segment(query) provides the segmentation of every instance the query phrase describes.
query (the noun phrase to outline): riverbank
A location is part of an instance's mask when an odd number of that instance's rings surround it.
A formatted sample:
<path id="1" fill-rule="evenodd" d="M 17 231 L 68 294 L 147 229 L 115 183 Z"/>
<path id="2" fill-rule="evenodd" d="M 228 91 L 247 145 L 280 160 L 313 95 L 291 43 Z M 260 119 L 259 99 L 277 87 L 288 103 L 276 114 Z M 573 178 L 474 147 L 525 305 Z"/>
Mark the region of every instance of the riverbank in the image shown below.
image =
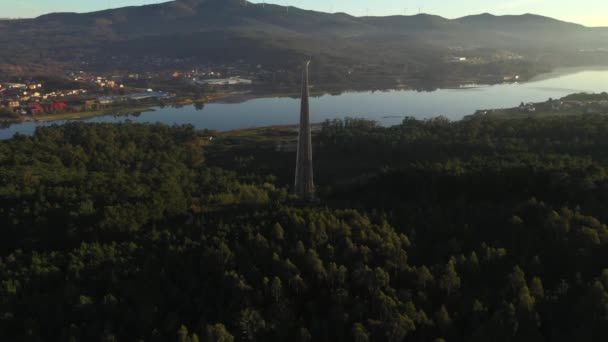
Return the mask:
<path id="1" fill-rule="evenodd" d="M 544 102 L 526 103 L 522 103 L 517 107 L 499 109 L 481 110 L 470 116 L 465 117 L 464 119 L 474 118 L 482 116 L 497 119 L 515 119 L 538 118 L 598 114 L 608 114 L 608 93 L 591 94 L 585 93 L 579 93 L 566 96 L 559 99 L 550 99 Z"/>
<path id="2" fill-rule="evenodd" d="M 384 126 L 399 125 L 406 116 L 420 119 L 430 119 L 442 116 L 452 121 L 460 120 L 481 110 L 490 112 L 493 108 L 496 115 L 505 109 L 518 107 L 520 103 L 541 103 L 549 98 L 558 99 L 577 93 L 595 93 L 608 92 L 608 70 L 583 70 L 543 80 L 526 83 L 483 86 L 473 88 L 443 89 L 433 92 L 421 92 L 410 90 L 377 91 L 332 93 L 322 96 L 317 95 L 328 94 L 313 87 L 311 102 L 311 122 L 321 122 L 349 117 L 373 120 Z M 127 121 L 135 123 L 163 123 L 169 125 L 191 125 L 197 129 L 207 129 L 222 132 L 238 129 L 297 124 L 300 104 L 299 93 L 289 89 L 280 89 L 269 96 L 254 92 L 219 92 L 208 102 L 194 102 L 203 98 L 192 96 L 188 99 L 177 97 L 162 104 L 155 102 L 132 104 L 155 110 L 134 116 L 119 116 L 115 110 L 109 114 L 101 113 L 87 113 L 85 120 L 96 115 L 95 122 L 119 123 Z M 32 135 L 37 127 L 51 125 L 54 121 L 42 122 L 25 122 L 11 125 L 0 130 L 0 139 L 7 139 L 17 134 Z M 547 114 L 536 108 L 536 112 L 527 113 L 521 112 L 511 114 L 522 117 L 531 117 Z M 72 120 L 72 118 L 55 116 L 46 119 L 63 119 Z M 82 119 L 85 115 L 79 113 L 74 119 Z M 244 102 L 237 99 L 246 100 L 252 98 L 256 100 Z"/>
<path id="3" fill-rule="evenodd" d="M 155 109 L 149 106 L 137 106 L 139 107 L 117 108 L 105 109 L 93 111 L 80 112 L 72 113 L 58 113 L 52 114 L 38 115 L 34 116 L 33 121 L 38 122 L 62 121 L 65 120 L 78 120 L 91 118 L 99 116 L 113 115 L 115 116 L 128 115 L 132 115 L 140 113 L 154 111 Z"/>
<path id="4" fill-rule="evenodd" d="M 117 116 L 136 115 L 141 113 L 154 111 L 159 107 L 172 106 L 176 107 L 192 105 L 199 103 L 207 103 L 217 101 L 228 97 L 232 94 L 229 92 L 219 92 L 196 98 L 186 97 L 180 97 L 170 100 L 141 101 L 141 103 L 135 104 L 128 104 L 124 106 L 115 106 L 108 108 L 78 112 L 67 112 L 44 114 L 31 114 L 0 118 L 0 124 L 7 125 L 31 122 L 47 122 L 71 120 L 80 120 L 103 116 Z"/>
<path id="5" fill-rule="evenodd" d="M 196 96 L 195 94 L 178 94 L 175 98 L 126 104 L 100 110 L 72 113 L 62 113 L 11 118 L 0 121 L 4 125 L 17 124 L 27 122 L 47 122 L 67 120 L 79 120 L 105 116 L 116 116 L 136 114 L 152 111 L 156 109 L 160 110 L 166 107 L 176 108 L 195 106 L 197 110 L 203 110 L 207 104 L 241 104 L 251 100 L 281 98 L 298 99 L 302 90 L 297 86 L 280 88 L 259 86 L 249 89 L 224 89 Z M 484 91 L 498 87 L 509 87 L 514 83 L 504 83 L 492 86 L 464 79 L 457 82 L 442 82 L 441 88 L 436 88 L 438 84 L 429 83 L 426 89 L 415 80 L 401 80 L 397 85 L 381 84 L 380 85 L 345 83 L 329 85 L 311 85 L 311 97 L 315 98 L 330 97 L 339 97 L 346 94 L 362 94 L 379 92 L 383 93 L 396 92 L 411 93 L 423 98 L 433 90 L 437 92 L 454 91 Z M 549 77 L 536 77 L 528 83 L 524 82 L 517 84 L 524 87 L 528 84 L 535 83 L 541 84 L 553 78 L 561 78 L 587 70 L 579 68 L 571 68 L 552 71 Z M 386 112 L 378 118 L 383 119 L 394 119 L 408 115 L 418 116 L 419 109 L 413 113 L 406 112 L 410 106 L 406 106 L 403 112 Z M 548 83 L 546 89 L 556 89 L 556 92 L 548 91 L 548 96 L 544 98 L 553 97 L 558 98 L 565 95 L 558 87 Z M 532 99 L 523 93 L 505 108 L 511 107 L 521 101 L 537 101 L 542 99 Z M 576 89 L 574 84 L 559 85 L 564 89 L 571 88 L 568 93 L 584 90 L 584 88 Z M 604 67 L 590 67 L 598 73 L 606 73 L 608 69 Z M 462 116 L 468 115 L 485 106 L 481 106 L 462 113 Z M 444 111 L 436 111 L 435 115 L 450 115 Z M 492 108 L 502 108 L 499 103 Z M 504 97 L 504 95 L 496 93 L 496 96 Z M 343 115 L 354 115 L 347 112 Z M 460 101 L 456 98 L 450 101 Z M 369 111 L 375 110 L 369 107 Z"/>
<path id="6" fill-rule="evenodd" d="M 463 120 L 481 117 L 486 117 L 492 119 L 517 119 L 559 117 L 596 114 L 608 115 L 608 93 L 589 94 L 585 93 L 576 93 L 557 99 L 534 103 L 526 103 L 519 107 L 485 110 L 481 110 L 471 116 L 465 116 Z M 289 150 L 290 144 L 297 142 L 298 124 L 289 125 L 275 125 L 252 128 L 243 128 L 220 132 L 215 138 L 221 140 L 224 153 L 225 149 L 242 148 L 246 146 L 256 146 L 256 148 L 263 146 L 274 148 L 279 152 Z M 311 124 L 313 136 L 320 132 L 323 124 L 318 122 Z"/>
<path id="7" fill-rule="evenodd" d="M 587 67 L 580 67 L 558 68 L 546 73 L 530 75 L 526 77 L 521 76 L 516 80 L 499 80 L 486 77 L 476 78 L 462 78 L 443 81 L 428 81 L 417 79 L 400 79 L 396 82 L 360 83 L 341 83 L 319 85 L 312 83 L 310 93 L 310 97 L 319 97 L 327 95 L 336 96 L 346 93 L 368 92 L 407 91 L 415 91 L 421 93 L 428 93 L 443 90 L 467 90 L 498 86 L 522 85 L 555 79 L 583 72 L 608 72 L 608 66 L 591 66 Z M 299 98 L 301 91 L 300 86 L 286 87 L 265 87 L 261 86 L 247 91 L 224 92 L 215 96 L 211 102 L 230 104 L 242 103 L 253 99 L 276 98 Z M 579 89 L 572 89 L 571 94 Z"/>

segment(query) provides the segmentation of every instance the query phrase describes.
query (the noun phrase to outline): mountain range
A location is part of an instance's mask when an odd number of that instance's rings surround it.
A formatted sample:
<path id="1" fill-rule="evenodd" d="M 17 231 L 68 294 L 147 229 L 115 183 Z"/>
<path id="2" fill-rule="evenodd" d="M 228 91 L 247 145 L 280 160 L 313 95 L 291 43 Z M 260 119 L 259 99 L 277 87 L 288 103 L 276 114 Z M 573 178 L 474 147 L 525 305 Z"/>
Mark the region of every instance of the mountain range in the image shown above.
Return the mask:
<path id="1" fill-rule="evenodd" d="M 389 65 L 407 68 L 422 68 L 441 63 L 452 55 L 522 56 L 529 60 L 561 65 L 608 62 L 604 54 L 581 55 L 581 51 L 601 51 L 608 48 L 608 28 L 592 28 L 531 14 L 515 16 L 474 15 L 452 20 L 428 14 L 410 16 L 356 17 L 342 13 L 331 14 L 269 4 L 255 4 L 240 0 L 179 0 L 158 4 L 120 8 L 88 13 L 53 13 L 30 19 L 0 21 L 0 72 L 48 66 L 65 66 L 74 62 L 75 57 L 96 56 L 102 60 L 105 56 L 161 56 L 185 58 L 195 57 L 213 61 L 245 60 L 250 62 L 285 67 L 298 63 L 309 55 L 326 65 L 339 66 L 370 65 Z"/>

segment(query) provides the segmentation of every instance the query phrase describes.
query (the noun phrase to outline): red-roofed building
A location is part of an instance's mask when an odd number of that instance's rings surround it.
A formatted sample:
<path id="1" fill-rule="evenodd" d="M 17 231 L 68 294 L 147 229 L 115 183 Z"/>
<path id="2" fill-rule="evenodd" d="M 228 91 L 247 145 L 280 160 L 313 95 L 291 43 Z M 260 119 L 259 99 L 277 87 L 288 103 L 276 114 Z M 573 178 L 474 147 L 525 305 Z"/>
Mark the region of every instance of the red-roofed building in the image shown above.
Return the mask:
<path id="1" fill-rule="evenodd" d="M 55 112 L 61 112 L 65 111 L 68 107 L 68 106 L 66 103 L 62 102 L 57 102 L 52 104 L 52 110 Z"/>
<path id="2" fill-rule="evenodd" d="M 32 114 L 42 114 L 45 112 L 43 107 L 39 104 L 33 104 L 29 105 L 29 112 Z"/>

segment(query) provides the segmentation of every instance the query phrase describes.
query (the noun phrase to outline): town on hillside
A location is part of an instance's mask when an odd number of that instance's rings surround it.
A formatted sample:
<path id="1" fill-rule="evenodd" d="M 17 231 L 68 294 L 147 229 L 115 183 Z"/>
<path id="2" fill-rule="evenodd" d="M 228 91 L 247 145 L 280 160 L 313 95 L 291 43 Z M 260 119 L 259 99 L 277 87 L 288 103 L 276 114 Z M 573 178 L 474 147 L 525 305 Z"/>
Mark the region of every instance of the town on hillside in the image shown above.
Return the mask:
<path id="1" fill-rule="evenodd" d="M 191 103 L 217 97 L 222 93 L 237 89 L 241 90 L 250 88 L 254 85 L 271 79 L 270 72 L 263 69 L 261 65 L 252 66 L 234 65 L 215 65 L 208 64 L 182 70 L 165 68 L 161 71 L 150 71 L 132 70 L 108 72 L 82 71 L 71 71 L 62 76 L 54 77 L 45 76 L 24 78 L 0 77 L 0 121 L 10 122 L 33 121 L 40 119 L 50 119 L 54 116 L 68 113 L 81 114 L 85 116 L 96 112 L 141 105 L 160 105 L 178 103 Z M 175 65 L 180 65 L 178 60 Z M 157 61 L 164 63 L 169 61 Z"/>

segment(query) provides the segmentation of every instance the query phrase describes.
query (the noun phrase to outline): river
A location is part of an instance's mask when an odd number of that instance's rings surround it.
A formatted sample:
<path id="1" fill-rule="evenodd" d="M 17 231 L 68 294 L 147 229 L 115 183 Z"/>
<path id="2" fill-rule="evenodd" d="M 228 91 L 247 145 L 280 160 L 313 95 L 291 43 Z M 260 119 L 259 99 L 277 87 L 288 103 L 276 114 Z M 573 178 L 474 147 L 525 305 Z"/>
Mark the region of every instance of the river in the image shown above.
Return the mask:
<path id="1" fill-rule="evenodd" d="M 454 89 L 442 89 L 431 92 L 421 92 L 410 90 L 401 90 L 366 92 L 345 92 L 338 95 L 325 95 L 311 98 L 311 121 L 321 122 L 327 119 L 354 117 L 372 119 L 386 125 L 399 124 L 406 115 L 418 118 L 429 118 L 441 115 L 453 120 L 458 120 L 480 109 L 513 108 L 523 102 L 540 102 L 552 98 L 557 99 L 569 94 L 581 92 L 608 92 L 608 68 L 590 68 L 588 69 L 562 69 L 550 74 L 542 75 L 526 83 L 479 86 Z M 127 120 L 138 123 L 191 124 L 197 128 L 205 128 L 223 131 L 234 129 L 298 123 L 299 109 L 299 99 L 284 97 L 268 97 L 248 100 L 240 103 L 209 103 L 201 110 L 197 110 L 192 106 L 177 108 L 161 108 L 135 116 L 104 116 L 83 120 L 89 122 L 123 122 Z M 18 133 L 29 135 L 33 133 L 38 126 L 64 123 L 61 120 L 56 122 L 29 122 L 11 125 L 7 128 L 0 129 L 0 139 L 7 139 Z"/>

